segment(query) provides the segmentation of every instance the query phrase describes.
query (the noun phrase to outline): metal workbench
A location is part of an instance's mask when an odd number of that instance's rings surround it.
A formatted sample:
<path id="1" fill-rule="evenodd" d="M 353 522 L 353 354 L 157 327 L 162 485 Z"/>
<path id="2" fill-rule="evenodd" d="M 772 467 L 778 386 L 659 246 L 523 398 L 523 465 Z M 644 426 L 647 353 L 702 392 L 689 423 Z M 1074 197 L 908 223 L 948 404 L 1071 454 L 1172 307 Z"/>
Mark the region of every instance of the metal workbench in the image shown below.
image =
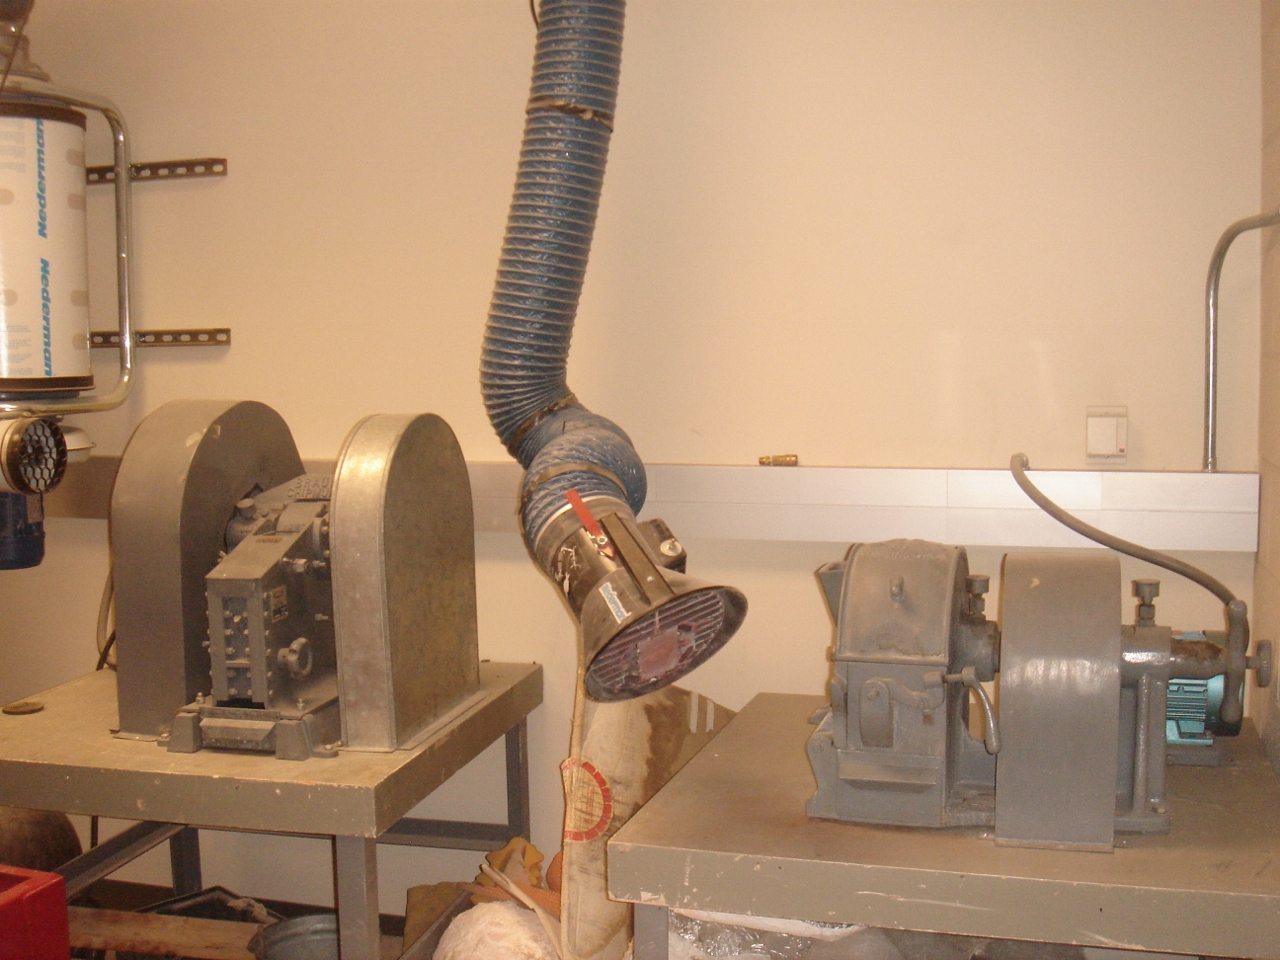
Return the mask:
<path id="1" fill-rule="evenodd" d="M 337 902 L 343 960 L 377 960 L 379 939 L 376 853 L 378 840 L 434 846 L 484 847 L 486 832 L 498 846 L 504 833 L 528 831 L 526 717 L 542 701 L 542 671 L 539 665 L 483 662 L 480 666 L 481 697 L 413 748 L 384 753 L 339 751 L 338 757 L 294 762 L 267 756 L 227 752 L 169 753 L 153 742 L 119 739 L 111 733 L 117 722 L 115 674 L 104 669 L 33 697 L 45 704 L 41 712 L 18 716 L 0 715 L 0 804 L 143 821 L 140 831 L 171 825 L 334 837 Z M 509 825 L 463 824 L 401 819 L 437 787 L 505 734 L 508 748 Z M 164 834 L 150 831 L 151 839 L 175 836 L 174 862 L 190 856 L 194 830 Z"/>
<path id="2" fill-rule="evenodd" d="M 676 908 L 1103 947 L 1275 960 L 1280 957 L 1280 787 L 1251 724 L 1230 745 L 1235 762 L 1223 768 L 1171 767 L 1168 790 L 1173 832 L 1163 837 L 1122 836 L 1114 853 L 1076 852 L 997 846 L 982 828 L 923 830 L 810 821 L 804 806 L 816 789 L 805 752 L 809 716 L 824 702 L 815 696 L 760 694 L 608 842 L 609 894 L 636 903 L 636 960 L 666 958 L 667 909 Z"/>

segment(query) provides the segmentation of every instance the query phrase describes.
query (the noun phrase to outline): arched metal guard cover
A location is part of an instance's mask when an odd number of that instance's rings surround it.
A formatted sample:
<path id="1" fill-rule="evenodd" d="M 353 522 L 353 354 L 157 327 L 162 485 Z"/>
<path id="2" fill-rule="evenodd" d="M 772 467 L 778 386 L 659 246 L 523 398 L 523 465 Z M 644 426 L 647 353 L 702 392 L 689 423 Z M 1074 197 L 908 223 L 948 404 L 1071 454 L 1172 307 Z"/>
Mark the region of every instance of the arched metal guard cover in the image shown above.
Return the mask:
<path id="1" fill-rule="evenodd" d="M 278 413 L 262 403 L 219 400 L 178 400 L 167 403 L 141 422 L 126 448 L 114 486 L 111 507 L 111 550 L 115 582 L 120 736 L 151 739 L 167 734 L 176 712 L 200 693 L 210 694 L 210 665 L 205 577 L 217 564 L 235 504 L 256 486 L 268 490 L 305 472 L 288 427 Z"/>
<path id="2" fill-rule="evenodd" d="M 361 421 L 348 436 L 338 462 L 332 499 L 330 529 L 339 688 L 345 747 L 386 752 L 408 746 L 434 722 L 476 692 L 479 685 L 474 562 L 474 532 L 469 480 L 463 455 L 449 426 L 436 415 L 377 415 Z"/>
<path id="3" fill-rule="evenodd" d="M 1004 562 L 999 707 L 1003 743 L 997 764 L 995 831 L 997 843 L 1045 847 L 1110 851 L 1113 846 L 1119 726 L 1121 647 L 1120 565 L 1116 555 L 1007 554 Z"/>

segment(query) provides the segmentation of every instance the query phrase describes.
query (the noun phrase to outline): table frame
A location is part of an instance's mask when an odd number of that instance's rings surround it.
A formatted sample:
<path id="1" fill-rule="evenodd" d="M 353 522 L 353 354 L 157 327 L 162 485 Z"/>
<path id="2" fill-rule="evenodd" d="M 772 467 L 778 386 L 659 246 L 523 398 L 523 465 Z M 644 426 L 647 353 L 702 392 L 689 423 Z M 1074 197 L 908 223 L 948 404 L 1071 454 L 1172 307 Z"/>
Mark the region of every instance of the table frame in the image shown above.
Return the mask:
<path id="1" fill-rule="evenodd" d="M 142 811 L 151 816 L 62 867 L 70 896 L 167 839 L 176 894 L 201 889 L 199 828 L 332 837 L 334 850 L 335 892 L 343 960 L 378 960 L 380 940 L 377 883 L 377 844 L 381 842 L 490 851 L 529 831 L 528 714 L 542 701 L 542 670 L 537 664 L 481 663 L 481 698 L 412 748 L 391 753 L 340 752 L 338 758 L 295 761 L 218 751 L 173 755 L 148 742 L 113 738 L 115 683 L 108 671 L 88 675 L 34 697 L 47 705 L 41 714 L 0 718 L 0 803 L 135 820 Z M 417 819 L 404 814 L 501 736 L 505 736 L 507 815 L 506 824 Z"/>

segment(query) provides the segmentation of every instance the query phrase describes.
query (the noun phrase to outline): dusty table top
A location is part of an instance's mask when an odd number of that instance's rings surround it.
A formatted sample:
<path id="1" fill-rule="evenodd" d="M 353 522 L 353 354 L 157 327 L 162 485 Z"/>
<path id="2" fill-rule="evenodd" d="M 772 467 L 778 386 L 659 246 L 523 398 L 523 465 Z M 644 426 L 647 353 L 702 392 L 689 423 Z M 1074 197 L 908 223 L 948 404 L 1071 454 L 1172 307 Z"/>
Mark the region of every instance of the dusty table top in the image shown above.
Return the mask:
<path id="1" fill-rule="evenodd" d="M 32 697 L 45 705 L 41 712 L 18 716 L 0 715 L 0 804 L 138 820 L 152 820 L 234 829 L 376 837 L 542 702 L 542 668 L 536 664 L 480 663 L 481 697 L 413 748 L 384 753 L 340 750 L 337 757 L 291 761 L 255 754 L 205 750 L 192 754 L 170 753 L 156 743 L 118 738 L 110 733 L 117 723 L 115 674 L 108 670 L 92 673 Z"/>
<path id="2" fill-rule="evenodd" d="M 989 829 L 963 828 L 940 830 L 869 826 L 808 820 L 804 805 L 816 788 L 805 750 L 811 713 L 825 701 L 813 696 L 761 694 L 608 842 L 609 891 L 616 899 L 681 908 L 996 937 L 1235 957 L 1280 958 L 1280 786 L 1251 723 L 1228 745 L 1235 762 L 1220 768 L 1169 767 L 1168 793 L 1173 830 L 1166 836 L 1119 835 L 1112 854 L 995 846 Z"/>

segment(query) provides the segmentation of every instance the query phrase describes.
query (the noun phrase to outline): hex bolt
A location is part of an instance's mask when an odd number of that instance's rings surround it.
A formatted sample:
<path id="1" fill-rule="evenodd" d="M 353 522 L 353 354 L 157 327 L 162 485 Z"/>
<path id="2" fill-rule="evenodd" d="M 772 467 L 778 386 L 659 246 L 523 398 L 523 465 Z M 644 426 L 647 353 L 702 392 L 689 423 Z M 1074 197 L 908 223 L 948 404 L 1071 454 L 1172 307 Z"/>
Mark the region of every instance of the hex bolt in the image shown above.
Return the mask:
<path id="1" fill-rule="evenodd" d="M 971 616 L 978 617 L 984 614 L 985 608 L 984 595 L 989 591 L 990 583 L 990 577 L 986 575 L 976 574 L 966 576 L 966 589 L 968 597 L 968 609 Z"/>
<path id="2" fill-rule="evenodd" d="M 1137 626 L 1153 626 L 1155 622 L 1155 611 L 1154 600 L 1159 594 L 1160 581 L 1153 579 L 1134 579 L 1133 584 L 1133 595 L 1140 600 L 1137 610 Z"/>

